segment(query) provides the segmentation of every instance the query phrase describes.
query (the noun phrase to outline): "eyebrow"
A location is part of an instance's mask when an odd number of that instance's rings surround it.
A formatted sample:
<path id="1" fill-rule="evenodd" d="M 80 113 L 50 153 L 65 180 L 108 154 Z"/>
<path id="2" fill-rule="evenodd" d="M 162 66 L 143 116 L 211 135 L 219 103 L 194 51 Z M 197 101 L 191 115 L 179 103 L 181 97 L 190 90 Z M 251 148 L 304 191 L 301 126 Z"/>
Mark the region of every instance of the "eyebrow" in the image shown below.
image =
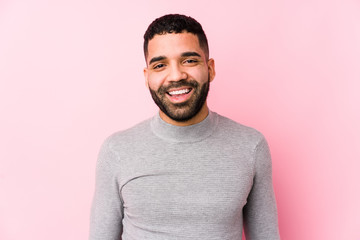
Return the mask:
<path id="1" fill-rule="evenodd" d="M 155 57 L 150 60 L 149 65 L 153 63 L 154 62 L 160 61 L 166 59 L 166 57 L 164 56 L 157 56 L 159 57 Z"/>
<path id="2" fill-rule="evenodd" d="M 201 55 L 199 53 L 195 52 L 185 52 L 180 55 L 183 57 L 187 57 L 194 56 L 201 57 Z"/>

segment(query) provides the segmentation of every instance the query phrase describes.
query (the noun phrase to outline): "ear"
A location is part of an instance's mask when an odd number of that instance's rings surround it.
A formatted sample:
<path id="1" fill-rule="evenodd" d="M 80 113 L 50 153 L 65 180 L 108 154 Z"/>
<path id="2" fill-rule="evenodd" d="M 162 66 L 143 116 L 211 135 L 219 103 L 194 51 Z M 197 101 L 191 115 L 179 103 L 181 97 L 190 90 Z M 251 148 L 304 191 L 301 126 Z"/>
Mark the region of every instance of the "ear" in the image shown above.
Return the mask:
<path id="1" fill-rule="evenodd" d="M 208 68 L 210 81 L 211 83 L 215 77 L 216 74 L 215 69 L 215 63 L 214 59 L 210 58 L 212 59 L 209 59 L 207 64 L 208 66 Z"/>
<path id="2" fill-rule="evenodd" d="M 143 71 L 145 80 L 145 85 L 148 89 L 149 88 L 148 79 L 148 70 L 146 66 Z"/>

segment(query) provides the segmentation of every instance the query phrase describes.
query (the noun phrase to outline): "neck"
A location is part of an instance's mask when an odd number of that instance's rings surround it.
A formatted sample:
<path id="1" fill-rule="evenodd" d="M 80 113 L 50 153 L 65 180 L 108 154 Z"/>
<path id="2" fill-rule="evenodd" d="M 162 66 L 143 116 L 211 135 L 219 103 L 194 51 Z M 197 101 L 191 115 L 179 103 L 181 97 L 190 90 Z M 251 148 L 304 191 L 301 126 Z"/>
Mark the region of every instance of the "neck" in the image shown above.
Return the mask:
<path id="1" fill-rule="evenodd" d="M 195 142 L 200 141 L 210 136 L 217 128 L 218 118 L 217 114 L 208 110 L 208 116 L 204 120 L 196 124 L 188 126 L 176 126 L 164 121 L 160 116 L 160 114 L 157 114 L 152 118 L 151 125 L 152 132 L 157 136 L 167 141 L 176 142 Z"/>
<path id="2" fill-rule="evenodd" d="M 206 102 L 205 102 L 203 106 L 197 114 L 192 118 L 186 121 L 176 121 L 168 117 L 165 113 L 160 110 L 160 112 L 159 114 L 162 120 L 170 124 L 177 126 L 188 126 L 196 124 L 202 121 L 207 117 L 209 112 Z"/>

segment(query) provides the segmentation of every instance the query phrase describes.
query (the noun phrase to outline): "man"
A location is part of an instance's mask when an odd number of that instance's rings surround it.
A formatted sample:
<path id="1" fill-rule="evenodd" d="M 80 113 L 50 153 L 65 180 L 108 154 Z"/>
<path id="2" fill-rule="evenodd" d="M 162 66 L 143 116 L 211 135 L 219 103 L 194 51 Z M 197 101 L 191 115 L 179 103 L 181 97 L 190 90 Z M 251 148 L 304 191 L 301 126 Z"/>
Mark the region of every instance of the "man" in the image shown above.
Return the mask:
<path id="1" fill-rule="evenodd" d="M 209 58 L 208 42 L 201 25 L 191 17 L 174 14 L 156 19 L 148 28 L 144 36 L 144 52 L 147 66 L 144 70 L 145 81 L 153 99 L 160 109 L 157 115 L 129 129 L 110 136 L 104 143 L 100 152 L 97 166 L 96 187 L 91 217 L 90 240 L 159 240 L 185 239 L 200 240 L 241 240 L 243 224 L 247 240 L 268 240 L 279 239 L 276 205 L 272 184 L 271 161 L 267 144 L 262 135 L 255 130 L 236 123 L 209 110 L 206 101 L 210 83 L 215 77 L 214 59 Z"/>

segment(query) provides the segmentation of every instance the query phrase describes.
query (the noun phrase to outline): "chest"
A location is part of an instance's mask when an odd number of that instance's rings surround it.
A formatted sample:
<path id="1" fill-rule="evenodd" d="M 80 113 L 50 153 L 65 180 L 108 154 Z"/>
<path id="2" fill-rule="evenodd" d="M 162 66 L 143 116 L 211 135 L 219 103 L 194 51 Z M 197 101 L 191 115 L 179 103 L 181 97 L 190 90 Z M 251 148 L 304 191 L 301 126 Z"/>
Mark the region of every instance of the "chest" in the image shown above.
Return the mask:
<path id="1" fill-rule="evenodd" d="M 191 222 L 203 222 L 220 221 L 225 224 L 241 217 L 242 210 L 252 186 L 253 176 L 253 168 L 252 159 L 246 153 L 246 149 L 231 149 L 203 146 L 203 147 L 187 145 L 165 146 L 157 150 L 153 148 L 145 154 L 140 153 L 127 160 L 121 172 L 119 191 L 122 197 L 125 217 L 131 218 L 146 222 L 151 222 L 163 220 L 165 224 L 169 222 L 183 225 L 192 220 Z"/>

